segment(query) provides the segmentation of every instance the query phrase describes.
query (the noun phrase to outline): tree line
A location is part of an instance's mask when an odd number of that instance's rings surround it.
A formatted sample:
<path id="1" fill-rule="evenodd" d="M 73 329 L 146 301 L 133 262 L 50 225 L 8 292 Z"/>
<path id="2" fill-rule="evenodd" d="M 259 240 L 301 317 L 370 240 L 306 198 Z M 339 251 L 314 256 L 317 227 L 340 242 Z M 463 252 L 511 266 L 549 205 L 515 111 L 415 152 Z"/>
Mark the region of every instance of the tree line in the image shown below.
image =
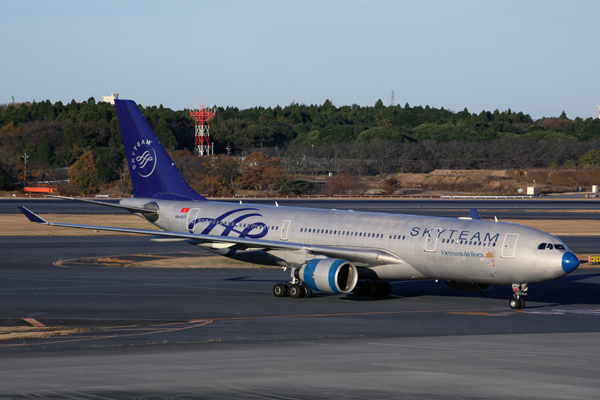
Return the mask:
<path id="1" fill-rule="evenodd" d="M 210 130 L 216 153 L 230 152 L 234 155 L 262 153 L 279 160 L 289 175 L 350 172 L 360 175 L 374 175 L 395 172 L 427 172 L 437 168 L 452 169 L 483 169 L 569 167 L 600 166 L 600 136 L 600 119 L 569 119 L 564 112 L 558 117 L 544 118 L 534 121 L 529 115 L 511 110 L 475 113 L 417 106 L 385 106 L 380 99 L 374 106 L 364 107 L 356 105 L 337 107 L 327 99 L 322 105 L 308 105 L 293 103 L 284 107 L 239 109 L 235 107 L 216 107 Z M 76 165 L 75 172 L 95 167 L 94 179 L 76 190 L 96 191 L 122 180 L 127 174 L 121 137 L 115 108 L 107 103 L 98 102 L 92 97 L 85 102 L 55 103 L 48 101 L 0 105 L 0 188 L 5 189 L 25 180 L 32 181 L 53 180 L 64 176 L 66 169 Z M 169 152 L 192 152 L 194 143 L 194 124 L 187 109 L 176 111 L 161 106 L 139 107 Z M 24 176 L 24 154 L 28 156 L 28 177 Z M 83 175 L 76 177 L 72 171 L 70 179 L 82 181 Z"/>

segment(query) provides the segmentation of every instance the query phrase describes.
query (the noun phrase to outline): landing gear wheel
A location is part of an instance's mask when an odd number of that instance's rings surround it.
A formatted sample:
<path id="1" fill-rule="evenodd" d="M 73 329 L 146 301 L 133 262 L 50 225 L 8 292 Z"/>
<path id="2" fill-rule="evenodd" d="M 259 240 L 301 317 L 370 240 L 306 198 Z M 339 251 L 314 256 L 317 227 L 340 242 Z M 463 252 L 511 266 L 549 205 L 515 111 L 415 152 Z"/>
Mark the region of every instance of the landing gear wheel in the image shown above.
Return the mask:
<path id="1" fill-rule="evenodd" d="M 513 294 L 513 299 L 509 302 L 509 306 L 514 310 L 519 310 L 525 308 L 525 301 L 523 297 L 527 294 L 528 287 L 528 283 L 518 283 L 512 284 Z"/>
<path id="2" fill-rule="evenodd" d="M 293 298 L 300 298 L 304 296 L 304 290 L 300 285 L 296 284 L 292 284 L 289 288 L 289 296 Z"/>
<path id="3" fill-rule="evenodd" d="M 520 298 L 514 298 L 510 300 L 509 305 L 511 309 L 515 310 L 519 310 L 524 308 L 525 306 L 525 300 Z"/>
<path id="4" fill-rule="evenodd" d="M 305 285 L 303 285 L 304 293 L 304 297 L 307 298 L 311 297 L 313 292 L 311 288 Z"/>
<path id="5" fill-rule="evenodd" d="M 277 297 L 285 297 L 288 293 L 288 288 L 286 284 L 282 283 L 278 283 L 274 285 L 273 290 L 273 294 Z"/>
<path id="6" fill-rule="evenodd" d="M 353 294 L 357 296 L 364 296 L 366 291 L 365 284 L 362 282 L 357 282 L 353 290 Z"/>
<path id="7" fill-rule="evenodd" d="M 379 297 L 381 294 L 381 288 L 379 284 L 375 282 L 367 285 L 367 289 L 366 292 L 368 296 L 373 297 Z"/>
<path id="8" fill-rule="evenodd" d="M 382 297 L 389 297 L 391 293 L 392 289 L 390 284 L 388 282 L 384 282 L 380 284 L 380 293 Z"/>

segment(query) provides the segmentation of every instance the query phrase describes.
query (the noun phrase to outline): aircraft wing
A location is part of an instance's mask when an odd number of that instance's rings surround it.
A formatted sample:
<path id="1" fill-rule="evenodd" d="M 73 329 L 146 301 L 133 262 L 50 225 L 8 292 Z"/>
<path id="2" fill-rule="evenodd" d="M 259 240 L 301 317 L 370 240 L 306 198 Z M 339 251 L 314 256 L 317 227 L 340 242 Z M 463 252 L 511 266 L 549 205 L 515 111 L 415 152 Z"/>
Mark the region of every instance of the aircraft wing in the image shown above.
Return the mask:
<path id="1" fill-rule="evenodd" d="M 157 241 L 186 240 L 194 244 L 208 244 L 212 243 L 220 245 L 224 248 L 234 246 L 239 249 L 252 249 L 298 251 L 304 251 L 333 258 L 340 258 L 366 266 L 373 266 L 385 264 L 405 264 L 404 260 L 389 252 L 379 249 L 346 248 L 342 247 L 317 246 L 297 243 L 235 237 L 231 237 L 190 233 L 140 229 L 72 224 L 46 221 L 25 207 L 19 206 L 20 211 L 32 222 L 52 226 L 109 231 L 147 235 L 153 235 Z"/>

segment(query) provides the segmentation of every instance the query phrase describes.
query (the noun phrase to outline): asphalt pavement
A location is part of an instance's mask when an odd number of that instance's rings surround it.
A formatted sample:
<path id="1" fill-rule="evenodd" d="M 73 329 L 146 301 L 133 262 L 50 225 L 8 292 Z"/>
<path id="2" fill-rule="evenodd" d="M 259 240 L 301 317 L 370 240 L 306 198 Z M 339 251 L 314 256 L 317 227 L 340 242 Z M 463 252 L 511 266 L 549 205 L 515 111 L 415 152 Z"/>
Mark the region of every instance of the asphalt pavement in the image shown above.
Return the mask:
<path id="1" fill-rule="evenodd" d="M 153 243 L 147 237 L 127 236 L 0 237 L 0 328 L 28 327 L 33 323 L 76 330 L 59 336 L 0 341 L 0 399 L 51 398 L 97 399 L 153 398 L 252 399 L 483 399 L 596 399 L 600 390 L 600 269 L 580 269 L 563 278 L 530 286 L 525 310 L 509 310 L 510 287 L 495 287 L 484 293 L 457 292 L 439 281 L 394 282 L 390 299 L 372 299 L 341 295 L 318 294 L 308 299 L 275 298 L 271 291 L 275 283 L 287 280 L 289 272 L 265 268 L 233 269 L 99 268 L 84 259 L 113 259 L 134 254 L 184 254 L 201 257 L 208 254 L 185 243 Z M 600 247 L 595 237 L 565 237 L 565 241 L 577 253 Z M 59 201 L 58 211 L 70 213 L 72 203 Z M 41 203 L 32 201 L 29 207 L 36 212 Z M 353 209 L 370 205 L 350 204 Z"/>

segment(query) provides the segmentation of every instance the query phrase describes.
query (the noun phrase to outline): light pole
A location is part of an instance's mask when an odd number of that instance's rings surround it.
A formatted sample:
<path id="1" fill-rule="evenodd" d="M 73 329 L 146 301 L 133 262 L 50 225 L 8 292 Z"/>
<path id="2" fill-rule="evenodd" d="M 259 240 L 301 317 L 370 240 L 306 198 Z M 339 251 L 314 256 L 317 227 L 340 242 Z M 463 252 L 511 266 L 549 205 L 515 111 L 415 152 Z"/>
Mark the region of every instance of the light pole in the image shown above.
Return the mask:
<path id="1" fill-rule="evenodd" d="M 22 157 L 24 160 L 24 187 L 26 184 L 26 167 L 27 161 L 29 157 L 26 152 L 25 153 Z"/>

